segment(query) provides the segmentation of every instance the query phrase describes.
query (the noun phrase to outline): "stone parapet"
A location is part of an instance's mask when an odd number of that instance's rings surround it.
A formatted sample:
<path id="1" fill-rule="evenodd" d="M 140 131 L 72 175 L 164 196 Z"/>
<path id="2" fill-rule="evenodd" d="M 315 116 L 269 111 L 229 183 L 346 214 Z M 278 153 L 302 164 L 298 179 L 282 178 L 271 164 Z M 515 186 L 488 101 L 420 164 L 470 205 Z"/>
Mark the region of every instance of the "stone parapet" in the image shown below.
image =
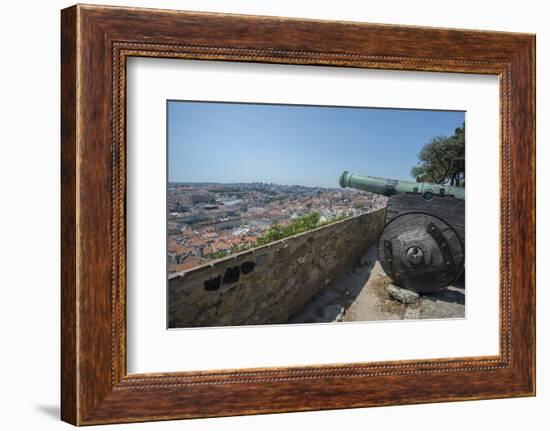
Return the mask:
<path id="1" fill-rule="evenodd" d="M 267 324 L 284 324 L 295 314 L 315 295 L 340 274 L 350 269 L 376 240 L 384 226 L 384 209 L 374 211 L 344 220 L 221 259 L 185 272 L 170 275 L 168 285 L 169 328 Z"/>

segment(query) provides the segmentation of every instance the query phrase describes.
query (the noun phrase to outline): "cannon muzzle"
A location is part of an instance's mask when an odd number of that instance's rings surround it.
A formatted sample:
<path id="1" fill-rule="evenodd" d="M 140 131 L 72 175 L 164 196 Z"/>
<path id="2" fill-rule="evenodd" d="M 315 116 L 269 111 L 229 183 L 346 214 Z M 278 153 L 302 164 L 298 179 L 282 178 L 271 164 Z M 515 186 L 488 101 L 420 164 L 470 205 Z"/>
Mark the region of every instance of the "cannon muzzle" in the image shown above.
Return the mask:
<path id="1" fill-rule="evenodd" d="M 464 200 L 465 196 L 465 189 L 461 187 L 451 186 L 432 183 L 421 183 L 383 178 L 370 176 L 361 176 L 344 171 L 339 178 L 339 183 L 342 188 L 349 187 L 373 193 L 389 196 L 397 194 L 421 194 L 425 199 L 430 200 L 435 196 L 452 196 L 457 199 Z"/>

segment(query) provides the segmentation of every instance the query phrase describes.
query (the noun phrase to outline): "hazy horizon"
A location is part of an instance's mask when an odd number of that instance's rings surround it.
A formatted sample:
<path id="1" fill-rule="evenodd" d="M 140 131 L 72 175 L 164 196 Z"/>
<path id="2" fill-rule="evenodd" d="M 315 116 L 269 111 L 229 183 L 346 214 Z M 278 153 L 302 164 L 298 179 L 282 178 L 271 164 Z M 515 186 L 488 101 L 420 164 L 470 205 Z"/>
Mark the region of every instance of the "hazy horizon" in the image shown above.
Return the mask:
<path id="1" fill-rule="evenodd" d="M 287 184 L 270 182 L 254 181 L 221 182 L 219 181 L 175 181 L 169 180 L 168 183 L 171 184 L 219 184 L 223 185 L 244 184 L 269 184 L 281 186 L 296 186 L 310 188 L 338 188 L 336 187 L 314 186 L 309 186 L 301 184 L 293 184 L 289 183 Z"/>
<path id="2" fill-rule="evenodd" d="M 409 171 L 418 162 L 417 153 L 434 136 L 450 136 L 465 120 L 465 112 L 450 111 L 262 104 L 179 101 L 168 101 L 168 174 L 170 183 L 217 183 L 221 184 L 266 183 L 288 186 L 339 188 L 338 179 L 343 170 L 358 174 L 413 181 Z"/>

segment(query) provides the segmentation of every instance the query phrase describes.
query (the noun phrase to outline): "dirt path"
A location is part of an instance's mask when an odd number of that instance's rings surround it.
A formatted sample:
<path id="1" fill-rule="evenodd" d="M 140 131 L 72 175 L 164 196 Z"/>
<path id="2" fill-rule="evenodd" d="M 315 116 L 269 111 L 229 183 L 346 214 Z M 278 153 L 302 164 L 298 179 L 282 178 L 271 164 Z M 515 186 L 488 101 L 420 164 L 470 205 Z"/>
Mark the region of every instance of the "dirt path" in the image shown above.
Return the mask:
<path id="1" fill-rule="evenodd" d="M 321 292 L 317 295 L 296 315 L 288 323 L 306 323 L 365 321 L 418 319 L 465 318 L 465 291 L 463 283 L 450 286 L 434 295 L 421 296 L 415 304 L 406 305 L 390 297 L 385 288 L 392 282 L 386 275 L 377 259 L 376 248 L 372 246 L 361 259 L 359 264 L 332 282 Z"/>

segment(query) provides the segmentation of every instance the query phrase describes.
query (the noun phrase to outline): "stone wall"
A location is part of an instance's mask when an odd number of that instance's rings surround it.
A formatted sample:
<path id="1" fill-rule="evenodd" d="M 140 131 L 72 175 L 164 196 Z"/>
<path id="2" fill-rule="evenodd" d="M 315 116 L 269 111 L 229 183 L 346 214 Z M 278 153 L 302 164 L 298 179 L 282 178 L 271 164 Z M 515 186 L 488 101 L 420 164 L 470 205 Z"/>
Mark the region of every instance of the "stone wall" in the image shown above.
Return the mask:
<path id="1" fill-rule="evenodd" d="M 305 303 L 340 274 L 351 268 L 377 239 L 384 225 L 384 208 L 325 226 L 228 257 L 188 271 L 171 275 L 169 279 L 169 328 L 284 323 L 301 309 Z"/>

